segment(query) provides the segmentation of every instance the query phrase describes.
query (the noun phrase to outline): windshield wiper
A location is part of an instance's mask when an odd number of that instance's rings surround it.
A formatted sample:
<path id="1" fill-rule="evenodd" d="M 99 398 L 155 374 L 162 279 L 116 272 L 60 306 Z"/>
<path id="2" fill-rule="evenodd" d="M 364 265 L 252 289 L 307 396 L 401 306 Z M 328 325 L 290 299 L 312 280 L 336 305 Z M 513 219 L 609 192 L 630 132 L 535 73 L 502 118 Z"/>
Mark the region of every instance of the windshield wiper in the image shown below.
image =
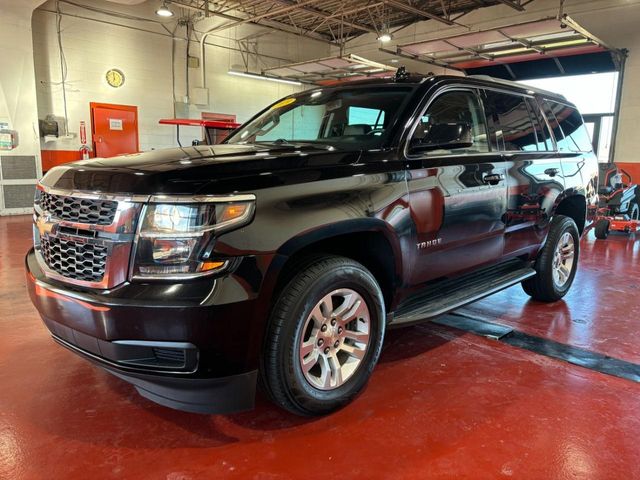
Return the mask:
<path id="1" fill-rule="evenodd" d="M 282 145 L 293 146 L 295 145 L 291 142 L 283 138 L 281 138 L 271 141 L 255 141 L 254 143 L 258 144 L 275 145 L 281 146 Z"/>
<path id="2" fill-rule="evenodd" d="M 316 148 L 329 150 L 333 150 L 335 147 L 328 145 L 320 143 L 312 142 L 306 142 L 290 141 L 283 138 L 271 141 L 256 141 L 253 143 L 260 145 L 265 145 L 284 146 L 290 148 Z"/>

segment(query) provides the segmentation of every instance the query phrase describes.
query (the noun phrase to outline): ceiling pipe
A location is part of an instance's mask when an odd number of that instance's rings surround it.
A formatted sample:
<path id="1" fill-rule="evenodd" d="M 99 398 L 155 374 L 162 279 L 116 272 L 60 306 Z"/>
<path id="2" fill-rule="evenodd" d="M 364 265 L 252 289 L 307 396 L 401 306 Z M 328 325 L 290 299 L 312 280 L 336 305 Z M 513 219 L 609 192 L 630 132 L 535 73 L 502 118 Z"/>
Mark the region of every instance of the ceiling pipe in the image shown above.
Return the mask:
<path id="1" fill-rule="evenodd" d="M 318 2 L 320 0 L 306 0 L 298 3 L 278 9 L 272 10 L 266 13 L 245 19 L 235 21 L 212 28 L 202 33 L 200 41 L 201 84 L 202 88 L 206 88 L 206 77 L 205 44 L 205 40 L 209 35 L 248 23 L 254 22 L 267 17 L 283 14 L 309 4 Z"/>
<path id="2" fill-rule="evenodd" d="M 115 3 L 125 5 L 138 5 L 145 2 L 147 0 L 106 0 L 113 3 Z"/>

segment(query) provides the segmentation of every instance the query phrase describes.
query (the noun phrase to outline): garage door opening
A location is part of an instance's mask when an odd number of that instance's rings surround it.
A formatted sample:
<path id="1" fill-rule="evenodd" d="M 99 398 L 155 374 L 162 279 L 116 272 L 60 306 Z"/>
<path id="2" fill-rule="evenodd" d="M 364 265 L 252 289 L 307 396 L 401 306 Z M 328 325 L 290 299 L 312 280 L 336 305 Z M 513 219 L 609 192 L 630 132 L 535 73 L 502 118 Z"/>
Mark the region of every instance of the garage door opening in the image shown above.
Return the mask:
<path id="1" fill-rule="evenodd" d="M 583 114 L 587 128 L 591 137 L 594 150 L 600 163 L 609 163 L 612 147 L 615 115 L 618 92 L 618 72 L 608 72 L 603 73 L 525 80 L 520 83 L 562 94 L 570 101 L 574 103 Z"/>

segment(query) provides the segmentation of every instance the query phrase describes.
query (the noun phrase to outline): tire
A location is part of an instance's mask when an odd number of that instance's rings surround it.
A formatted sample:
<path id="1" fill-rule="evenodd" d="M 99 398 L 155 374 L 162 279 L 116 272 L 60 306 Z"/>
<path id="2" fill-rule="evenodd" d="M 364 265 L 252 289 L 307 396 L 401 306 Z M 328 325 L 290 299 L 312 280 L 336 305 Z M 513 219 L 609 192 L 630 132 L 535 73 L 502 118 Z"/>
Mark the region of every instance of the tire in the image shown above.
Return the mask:
<path id="1" fill-rule="evenodd" d="M 640 208 L 637 203 L 631 203 L 628 211 L 628 215 L 631 221 L 632 220 L 638 220 L 640 217 Z"/>
<path id="2" fill-rule="evenodd" d="M 362 265 L 350 259 L 334 256 L 313 256 L 307 263 L 298 264 L 300 268 L 281 291 L 272 311 L 266 333 L 260 370 L 261 382 L 269 397 L 279 406 L 298 415 L 310 416 L 327 414 L 348 404 L 365 386 L 380 355 L 385 331 L 385 308 L 382 293 L 374 276 Z M 346 308 L 347 312 L 340 312 L 340 307 Z"/>
<path id="3" fill-rule="evenodd" d="M 564 297 L 571 287 L 576 273 L 579 257 L 580 236 L 575 222 L 569 217 L 558 215 L 553 218 L 548 236 L 544 246 L 539 254 L 535 265 L 536 275 L 522 282 L 522 286 L 525 292 L 535 300 L 546 302 L 554 302 Z M 561 244 L 565 247 L 560 248 Z"/>
<path id="4" fill-rule="evenodd" d="M 597 222 L 594 232 L 597 239 L 605 240 L 608 237 L 610 229 L 610 221 L 604 219 Z"/>

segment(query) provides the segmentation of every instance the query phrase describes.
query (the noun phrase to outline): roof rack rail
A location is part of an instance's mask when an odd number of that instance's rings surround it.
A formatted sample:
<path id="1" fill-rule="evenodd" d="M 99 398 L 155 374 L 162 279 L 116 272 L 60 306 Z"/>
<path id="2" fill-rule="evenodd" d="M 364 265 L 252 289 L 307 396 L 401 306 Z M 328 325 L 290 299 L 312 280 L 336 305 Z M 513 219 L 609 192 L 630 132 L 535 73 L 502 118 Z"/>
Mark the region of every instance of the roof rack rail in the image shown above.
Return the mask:
<path id="1" fill-rule="evenodd" d="M 490 75 L 470 75 L 466 77 L 469 78 L 482 80 L 500 84 L 507 86 L 515 87 L 528 90 L 541 95 L 559 98 L 566 100 L 566 98 L 564 95 L 535 87 L 521 83 L 502 79 L 489 76 Z"/>

